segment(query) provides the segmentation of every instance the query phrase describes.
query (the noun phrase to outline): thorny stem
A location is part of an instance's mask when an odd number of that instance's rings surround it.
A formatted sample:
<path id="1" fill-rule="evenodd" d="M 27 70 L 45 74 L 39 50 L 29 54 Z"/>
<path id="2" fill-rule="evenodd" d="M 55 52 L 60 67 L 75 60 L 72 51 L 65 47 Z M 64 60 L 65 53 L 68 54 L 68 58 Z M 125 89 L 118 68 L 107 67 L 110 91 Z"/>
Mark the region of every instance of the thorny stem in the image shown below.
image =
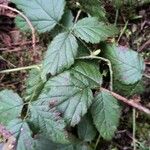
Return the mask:
<path id="1" fill-rule="evenodd" d="M 129 100 L 122 96 L 114 92 L 108 90 L 104 88 L 101 88 L 102 91 L 110 92 L 110 94 L 120 101 L 127 104 L 128 105 L 133 107 L 134 108 L 138 109 L 138 110 L 143 112 L 149 115 L 150 115 L 150 109 L 147 108 L 142 106 L 141 104 L 134 102 L 135 101 L 131 99 Z"/>
<path id="2" fill-rule="evenodd" d="M 35 68 L 36 69 L 40 69 L 41 65 L 30 65 L 32 66 L 22 67 L 11 69 L 4 70 L 0 71 L 0 74 L 4 73 L 8 73 L 13 72 L 25 70 L 34 69 Z"/>
<path id="3" fill-rule="evenodd" d="M 78 59 L 97 59 L 107 62 L 109 68 L 110 74 L 110 89 L 112 92 L 113 88 L 113 75 L 112 66 L 109 60 L 102 57 L 91 55 L 88 56 L 78 57 Z"/>
<path id="4" fill-rule="evenodd" d="M 133 146 L 134 150 L 136 150 L 136 142 L 135 138 L 136 132 L 136 111 L 134 107 L 133 110 Z"/>
<path id="5" fill-rule="evenodd" d="M 29 26 L 31 30 L 32 34 L 32 45 L 34 52 L 34 56 L 36 52 L 35 47 L 36 39 L 35 34 L 35 30 L 31 22 L 23 13 L 16 9 L 5 5 L 0 4 L 0 6 L 1 8 L 8 9 L 19 14 L 19 15 L 23 17 Z"/>

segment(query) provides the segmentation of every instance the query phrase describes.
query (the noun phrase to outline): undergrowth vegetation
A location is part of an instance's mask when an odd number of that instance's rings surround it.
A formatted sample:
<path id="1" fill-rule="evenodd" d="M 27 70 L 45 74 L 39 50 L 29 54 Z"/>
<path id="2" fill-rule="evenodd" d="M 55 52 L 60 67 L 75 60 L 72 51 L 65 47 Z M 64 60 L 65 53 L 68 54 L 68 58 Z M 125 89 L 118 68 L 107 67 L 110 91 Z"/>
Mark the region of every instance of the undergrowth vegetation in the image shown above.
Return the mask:
<path id="1" fill-rule="evenodd" d="M 37 57 L 37 53 L 35 39 L 35 35 L 43 35 L 48 32 L 51 34 L 50 41 L 41 63 L 26 67 L 20 69 L 31 69 L 25 85 L 26 87 L 21 96 L 12 90 L 5 89 L 0 92 L 0 124 L 6 127 L 1 131 L 1 126 L 0 131 L 5 139 L 5 132 L 9 131 L 10 137 L 14 137 L 12 144 L 16 150 L 79 150 L 93 150 L 100 149 L 98 146 L 100 137 L 109 142 L 113 138 L 119 124 L 122 113 L 122 103 L 119 103 L 118 100 L 126 103 L 138 109 L 149 113 L 149 110 L 139 104 L 131 102 L 128 103 L 127 99 L 121 96 L 130 97 L 140 92 L 141 85 L 141 81 L 145 68 L 144 60 L 140 54 L 129 47 L 119 45 L 116 37 L 120 37 L 123 33 L 116 27 L 117 17 L 114 24 L 110 24 L 106 11 L 101 2 L 94 0 L 31 0 L 11 0 L 16 6 L 25 16 L 18 15 L 15 20 L 17 27 L 24 32 L 32 32 L 33 59 Z M 116 0 L 113 4 L 118 11 L 123 4 Z M 8 73 L 19 68 L 1 71 L 1 73 Z M 34 29 L 37 30 L 35 34 Z"/>

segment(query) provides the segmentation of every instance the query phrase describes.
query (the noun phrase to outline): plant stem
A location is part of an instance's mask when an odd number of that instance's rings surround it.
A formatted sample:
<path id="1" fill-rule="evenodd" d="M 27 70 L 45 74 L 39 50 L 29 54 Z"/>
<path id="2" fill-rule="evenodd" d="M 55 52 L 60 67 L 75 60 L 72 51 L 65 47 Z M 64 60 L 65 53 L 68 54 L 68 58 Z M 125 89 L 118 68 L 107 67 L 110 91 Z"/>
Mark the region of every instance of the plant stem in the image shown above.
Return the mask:
<path id="1" fill-rule="evenodd" d="M 25 115 L 23 119 L 25 120 L 28 116 L 30 109 L 29 110 L 30 102 L 28 102 L 27 109 L 25 113 Z"/>
<path id="2" fill-rule="evenodd" d="M 119 8 L 118 10 L 117 8 L 116 13 L 114 25 L 116 26 L 117 24 L 119 12 Z"/>
<path id="3" fill-rule="evenodd" d="M 136 142 L 135 138 L 136 130 L 136 111 L 134 107 L 133 109 L 133 147 L 134 149 L 132 150 L 136 150 Z"/>
<path id="4" fill-rule="evenodd" d="M 34 69 L 35 68 L 36 69 L 40 69 L 41 65 L 30 65 L 32 66 L 23 67 L 11 69 L 4 70 L 0 71 L 0 74 L 4 73 L 8 73 L 13 72 L 25 70 Z"/>
<path id="5" fill-rule="evenodd" d="M 123 29 L 122 30 L 117 41 L 117 44 L 119 42 L 126 29 L 128 25 L 128 21 L 126 21 L 126 22 Z"/>
<path id="6" fill-rule="evenodd" d="M 107 62 L 108 68 L 109 66 L 110 76 L 110 89 L 112 92 L 113 88 L 113 74 L 111 62 L 109 60 L 102 57 L 91 55 L 88 56 L 78 57 L 78 59 L 97 59 Z"/>
<path id="7" fill-rule="evenodd" d="M 97 137 L 96 143 L 94 149 L 95 150 L 96 150 L 99 143 L 101 137 L 99 133 L 98 139 Z"/>
<path id="8" fill-rule="evenodd" d="M 75 24 L 78 20 L 82 11 L 83 10 L 79 10 L 77 13 L 74 23 Z"/>

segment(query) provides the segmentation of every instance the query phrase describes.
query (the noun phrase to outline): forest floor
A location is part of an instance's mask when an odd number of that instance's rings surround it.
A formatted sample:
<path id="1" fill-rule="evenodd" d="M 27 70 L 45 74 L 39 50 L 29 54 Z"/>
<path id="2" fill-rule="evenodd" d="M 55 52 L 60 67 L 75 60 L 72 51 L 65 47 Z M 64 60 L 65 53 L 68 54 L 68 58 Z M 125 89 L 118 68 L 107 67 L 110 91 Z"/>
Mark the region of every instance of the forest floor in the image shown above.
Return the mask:
<path id="1" fill-rule="evenodd" d="M 23 33 L 16 28 L 14 21 L 16 14 L 10 11 L 0 9 L 0 70 L 10 69 L 11 68 L 28 66 L 40 62 L 42 58 L 42 52 L 46 49 L 48 41 L 49 41 L 48 36 L 37 35 L 36 48 L 38 52 L 38 57 L 33 59 L 32 52 L 32 46 L 31 35 L 28 33 Z M 120 10 L 117 20 L 117 26 L 123 31 L 120 35 L 119 44 L 124 46 L 128 46 L 137 51 L 143 56 L 145 60 L 146 68 L 145 74 L 150 76 L 150 5 L 146 4 L 135 8 L 131 7 L 125 7 Z M 108 142 L 101 140 L 99 147 L 101 147 L 101 150 L 109 150 L 107 149 L 116 150 L 132 150 L 133 140 L 132 136 L 133 124 L 133 109 L 127 106 L 124 106 L 123 113 L 121 119 L 121 123 L 116 134 L 114 138 L 111 142 Z M 137 149 L 142 150 L 150 150 L 150 117 L 149 117 L 138 111 L 135 112 L 136 118 L 136 139 Z M 14 72 L 7 74 L 0 74 L 0 91 L 4 88 L 12 89 L 17 92 L 21 94 L 25 88 L 24 84 L 27 77 L 27 71 L 23 70 L 19 72 Z M 136 95 L 144 106 L 150 108 L 150 81 L 147 77 L 143 77 L 144 89 L 141 95 Z M 113 23 L 115 18 L 116 10 L 110 5 L 106 3 L 105 6 L 110 22 Z M 132 16 L 132 19 L 128 20 L 128 16 Z M 13 3 L 9 5 L 14 7 Z"/>

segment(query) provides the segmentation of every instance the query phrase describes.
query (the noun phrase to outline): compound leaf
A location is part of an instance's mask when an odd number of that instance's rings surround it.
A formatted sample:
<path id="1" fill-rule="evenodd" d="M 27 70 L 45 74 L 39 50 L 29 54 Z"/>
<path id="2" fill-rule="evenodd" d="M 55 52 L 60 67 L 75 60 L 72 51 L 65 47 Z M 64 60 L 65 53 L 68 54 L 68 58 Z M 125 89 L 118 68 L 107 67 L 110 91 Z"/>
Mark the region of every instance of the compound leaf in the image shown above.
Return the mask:
<path id="1" fill-rule="evenodd" d="M 65 72 L 63 73 L 50 79 L 46 84 L 44 90 L 40 96 L 39 98 L 43 101 L 48 101 L 49 105 L 53 105 L 52 106 L 54 109 L 56 107 L 63 115 L 65 119 L 71 126 L 75 126 L 80 120 L 82 116 L 84 116 L 91 104 L 93 98 L 91 89 L 88 87 L 87 83 L 87 79 L 85 79 L 81 77 L 77 78 L 72 74 L 69 72 Z"/>
<path id="2" fill-rule="evenodd" d="M 75 78 L 84 78 L 84 80 L 87 79 L 86 83 L 87 81 L 87 83 L 91 88 L 100 87 L 100 86 L 102 82 L 102 76 L 99 70 L 99 66 L 95 63 L 94 62 L 82 61 L 78 61 L 78 63 L 77 61 L 73 67 L 72 67 L 71 71 L 74 75 L 75 76 L 77 77 Z"/>
<path id="3" fill-rule="evenodd" d="M 16 139 L 15 148 L 17 150 L 34 150 L 34 142 L 32 138 L 32 132 L 29 127 L 27 123 L 27 122 L 24 121 L 20 119 L 14 119 L 16 120 L 12 120 L 8 125 L 8 128 L 9 130 Z"/>
<path id="4" fill-rule="evenodd" d="M 76 39 L 73 35 L 67 32 L 65 32 L 56 36 L 50 45 L 46 54 L 43 64 L 43 69 L 42 76 L 46 74 L 51 73 L 53 75 L 59 73 L 65 69 L 68 69 L 73 63 L 74 65 L 74 60 L 77 54 L 77 50 L 78 46 Z"/>
<path id="5" fill-rule="evenodd" d="M 38 100 L 40 101 L 36 101 L 32 103 L 31 102 L 30 110 L 31 116 L 30 121 L 34 126 L 35 128 L 40 129 L 40 133 L 48 137 L 53 141 L 57 143 L 67 143 L 69 142 L 67 138 L 67 133 L 64 128 L 65 128 L 65 124 L 63 120 L 60 116 L 60 113 L 56 111 L 51 109 L 48 104 L 43 102 L 44 101 Z"/>
<path id="6" fill-rule="evenodd" d="M 111 61 L 113 69 L 114 76 L 115 80 L 117 80 L 123 83 L 124 84 L 134 84 L 140 80 L 141 80 L 145 67 L 143 59 L 138 53 L 126 47 L 120 46 L 110 45 L 106 45 L 103 51 L 105 57 Z"/>
<path id="7" fill-rule="evenodd" d="M 22 10 L 32 23 L 36 29 L 40 32 L 44 32 L 49 31 L 54 28 L 54 27 L 60 20 L 63 14 L 65 5 L 65 0 L 46 0 L 48 1 L 42 0 L 12 0 L 17 6 L 18 8 Z M 16 20 L 16 22 L 18 27 L 19 27 L 25 30 L 28 29 L 25 20 L 20 17 Z"/>
<path id="8" fill-rule="evenodd" d="M 19 95 L 15 93 L 11 90 L 4 90 L 0 92 L 0 123 L 5 124 L 3 125 L 7 125 L 7 123 L 13 119 L 18 118 L 16 117 L 20 117 L 22 108 L 23 106 L 23 102 L 21 98 L 20 99 Z"/>
<path id="9" fill-rule="evenodd" d="M 103 41 L 107 39 L 107 38 L 112 36 L 116 34 L 117 33 L 117 29 L 113 26 L 108 26 L 101 22 L 99 22 L 97 18 L 93 17 L 86 17 L 86 18 L 79 20 L 75 25 L 73 29 L 74 30 L 74 34 L 79 38 L 82 38 L 80 39 L 87 41 L 85 42 L 98 43 L 101 41 Z"/>
<path id="10" fill-rule="evenodd" d="M 91 109 L 93 119 L 94 123 L 95 124 L 97 129 L 102 137 L 107 140 L 111 140 L 111 139 L 113 136 L 118 124 L 120 115 L 120 109 L 118 103 L 117 105 L 117 100 L 111 95 L 108 92 L 102 91 L 95 97 L 95 99 Z"/>

